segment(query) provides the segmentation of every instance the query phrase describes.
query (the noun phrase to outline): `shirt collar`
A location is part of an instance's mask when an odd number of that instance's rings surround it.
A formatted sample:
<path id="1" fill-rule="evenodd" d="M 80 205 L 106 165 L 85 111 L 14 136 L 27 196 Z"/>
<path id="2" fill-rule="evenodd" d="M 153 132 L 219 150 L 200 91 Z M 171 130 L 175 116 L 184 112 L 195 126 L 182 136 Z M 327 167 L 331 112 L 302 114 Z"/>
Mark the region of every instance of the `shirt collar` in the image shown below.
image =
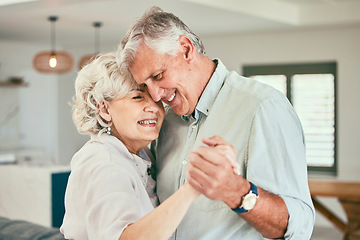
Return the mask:
<path id="1" fill-rule="evenodd" d="M 224 80 L 228 72 L 228 71 L 222 62 L 218 59 L 214 59 L 213 61 L 217 66 L 213 74 L 205 88 L 200 98 L 193 114 L 191 115 L 186 115 L 182 116 L 183 120 L 188 121 L 189 121 L 191 117 L 196 118 L 194 119 L 199 119 L 200 114 L 205 114 L 203 115 L 207 116 L 215 100 L 215 99 L 224 83 Z"/>

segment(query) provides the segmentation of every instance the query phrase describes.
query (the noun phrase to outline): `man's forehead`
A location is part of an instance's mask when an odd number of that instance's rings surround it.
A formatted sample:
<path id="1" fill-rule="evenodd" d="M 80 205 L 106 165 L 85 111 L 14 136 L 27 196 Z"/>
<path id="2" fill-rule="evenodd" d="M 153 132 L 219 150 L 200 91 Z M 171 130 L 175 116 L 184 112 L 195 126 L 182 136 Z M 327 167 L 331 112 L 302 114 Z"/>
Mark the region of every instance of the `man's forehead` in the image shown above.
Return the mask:
<path id="1" fill-rule="evenodd" d="M 153 77 L 157 74 L 164 68 L 162 60 L 162 56 L 154 51 L 144 44 L 141 44 L 137 51 L 133 64 L 129 68 L 135 79 L 135 80 L 140 81 L 144 81 L 149 79 Z"/>

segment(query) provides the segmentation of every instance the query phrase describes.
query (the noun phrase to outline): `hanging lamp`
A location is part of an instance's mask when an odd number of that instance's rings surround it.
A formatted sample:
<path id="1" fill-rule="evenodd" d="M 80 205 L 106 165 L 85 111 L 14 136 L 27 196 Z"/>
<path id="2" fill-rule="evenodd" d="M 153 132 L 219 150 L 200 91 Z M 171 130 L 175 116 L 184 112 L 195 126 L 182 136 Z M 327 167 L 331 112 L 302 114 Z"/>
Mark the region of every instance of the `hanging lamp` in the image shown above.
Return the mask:
<path id="1" fill-rule="evenodd" d="M 100 22 L 95 22 L 94 21 L 93 26 L 95 29 L 95 52 L 94 54 L 90 54 L 85 56 L 81 58 L 79 62 L 78 67 L 79 70 L 83 68 L 85 65 L 89 64 L 92 60 L 96 58 L 96 57 L 100 52 L 100 34 L 99 29 L 102 25 L 102 23 Z"/>
<path id="2" fill-rule="evenodd" d="M 51 22 L 51 51 L 43 51 L 38 53 L 33 59 L 33 66 L 38 72 L 45 73 L 65 73 L 71 71 L 73 67 L 74 62 L 72 56 L 68 53 L 64 51 L 55 51 L 55 23 L 59 17 L 51 16 L 47 19 Z"/>

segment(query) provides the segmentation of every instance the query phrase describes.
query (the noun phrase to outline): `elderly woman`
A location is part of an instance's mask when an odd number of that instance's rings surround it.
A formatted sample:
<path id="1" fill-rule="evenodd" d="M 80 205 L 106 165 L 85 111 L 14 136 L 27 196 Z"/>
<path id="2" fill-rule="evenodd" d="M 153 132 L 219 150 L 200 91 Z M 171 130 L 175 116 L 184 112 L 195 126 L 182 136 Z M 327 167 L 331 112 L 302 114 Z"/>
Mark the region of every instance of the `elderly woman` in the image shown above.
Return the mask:
<path id="1" fill-rule="evenodd" d="M 180 189 L 164 202 L 156 208 L 158 201 L 154 191 L 155 183 L 150 174 L 151 162 L 148 156 L 144 150 L 151 141 L 157 138 L 164 118 L 164 109 L 162 103 L 153 101 L 147 91 L 136 84 L 131 77 L 122 75 L 119 71 L 114 54 L 110 53 L 100 56 L 80 71 L 75 84 L 76 94 L 73 106 L 73 120 L 80 133 L 90 135 L 91 139 L 76 153 L 71 161 L 71 173 L 68 183 L 65 198 L 66 213 L 61 227 L 61 231 L 66 239 L 122 239 L 168 239 L 176 228 L 192 202 L 198 197 L 199 193 L 186 183 Z"/>

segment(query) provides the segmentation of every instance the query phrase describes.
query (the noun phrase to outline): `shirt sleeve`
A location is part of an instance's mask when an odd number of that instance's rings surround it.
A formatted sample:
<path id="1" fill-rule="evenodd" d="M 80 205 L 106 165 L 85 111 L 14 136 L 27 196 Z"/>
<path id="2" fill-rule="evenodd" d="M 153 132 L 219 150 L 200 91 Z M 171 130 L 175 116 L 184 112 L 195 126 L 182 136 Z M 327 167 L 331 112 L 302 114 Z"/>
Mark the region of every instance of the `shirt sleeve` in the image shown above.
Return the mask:
<path id="1" fill-rule="evenodd" d="M 248 151 L 247 160 L 245 164 L 247 179 L 263 189 L 280 196 L 284 201 L 287 207 L 289 215 L 288 227 L 285 235 L 285 239 L 310 239 L 312 233 L 315 217 L 315 212 L 309 191 L 307 175 L 307 167 L 305 151 L 305 142 L 301 124 L 294 110 L 289 102 L 285 99 L 278 98 L 267 100 L 261 104 L 252 122 L 248 147 Z"/>

